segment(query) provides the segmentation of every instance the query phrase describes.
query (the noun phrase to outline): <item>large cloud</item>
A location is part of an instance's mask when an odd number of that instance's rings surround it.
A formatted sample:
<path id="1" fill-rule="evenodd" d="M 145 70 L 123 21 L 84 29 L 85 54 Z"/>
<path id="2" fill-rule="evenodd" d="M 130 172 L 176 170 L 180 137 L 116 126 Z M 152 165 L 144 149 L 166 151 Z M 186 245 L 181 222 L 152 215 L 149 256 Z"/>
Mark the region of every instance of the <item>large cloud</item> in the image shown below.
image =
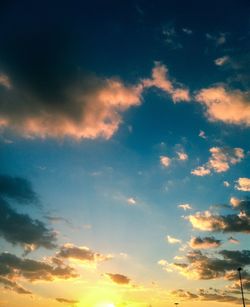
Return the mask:
<path id="1" fill-rule="evenodd" d="M 88 74 L 78 78 L 79 80 L 70 80 L 68 84 L 63 88 L 49 88 L 47 96 L 36 88 L 36 84 L 30 80 L 33 89 L 28 89 L 18 82 L 14 82 L 11 88 L 0 91 L 0 127 L 12 130 L 16 133 L 26 137 L 38 137 L 42 138 L 51 137 L 59 138 L 64 137 L 71 137 L 76 139 L 87 138 L 92 139 L 100 137 L 108 139 L 116 132 L 122 121 L 122 113 L 130 108 L 141 104 L 141 96 L 144 89 L 150 87 L 157 87 L 169 94 L 174 102 L 190 100 L 189 91 L 181 87 L 175 87 L 173 83 L 169 79 L 167 75 L 167 68 L 158 62 L 152 72 L 152 78 L 143 80 L 135 85 L 128 85 L 117 78 L 99 78 Z"/>
<path id="2" fill-rule="evenodd" d="M 56 264 L 53 259 L 45 261 L 39 261 L 31 259 L 24 258 L 20 258 L 15 255 L 6 252 L 1 254 L 0 255 L 0 276 L 7 278 L 11 280 L 21 279 L 25 279 L 29 281 L 38 281 L 36 280 L 52 281 L 56 279 L 65 279 L 74 278 L 78 276 L 73 268 L 67 265 L 62 262 Z"/>
<path id="3" fill-rule="evenodd" d="M 250 265 L 250 250 L 235 251 L 223 250 L 219 252 L 218 251 L 217 256 L 204 254 L 200 251 L 189 251 L 186 257 L 187 262 L 179 263 L 165 264 L 173 269 L 175 269 L 188 278 L 193 279 L 199 279 L 203 280 L 223 278 L 228 279 L 228 274 L 234 271 L 239 267 L 245 267 Z"/>
<path id="4" fill-rule="evenodd" d="M 197 167 L 195 170 L 191 171 L 192 174 L 198 176 L 204 176 L 210 174 L 212 170 L 213 171 L 217 173 L 220 173 L 225 172 L 229 170 L 230 166 L 239 163 L 245 157 L 244 150 L 241 148 L 229 148 L 213 147 L 209 149 L 211 156 L 208 161 L 207 163 L 206 163 L 202 166 Z"/>
<path id="5" fill-rule="evenodd" d="M 230 214 L 226 215 L 218 214 L 214 214 L 209 211 L 202 212 L 198 212 L 193 215 L 189 215 L 187 218 L 191 223 L 194 228 L 204 231 L 217 232 L 237 232 L 250 233 L 250 200 L 240 200 L 236 198 L 231 198 L 232 207 L 237 213 Z"/>
<path id="6" fill-rule="evenodd" d="M 56 234 L 50 229 L 42 222 L 36 219 L 32 219 L 29 215 L 17 212 L 13 209 L 10 206 L 4 199 L 0 198 L 0 235 L 6 240 L 13 244 L 21 244 L 27 251 L 35 249 L 39 247 L 44 247 L 50 249 L 56 247 Z"/>
<path id="7" fill-rule="evenodd" d="M 229 90 L 222 86 L 216 86 L 205 89 L 201 89 L 196 96 L 196 100 L 204 105 L 206 109 L 206 114 L 209 120 L 214 121 L 221 121 L 225 123 L 240 125 L 250 126 L 250 97 L 248 92 L 244 92 L 240 90 Z"/>
<path id="8" fill-rule="evenodd" d="M 70 243 L 66 243 L 61 247 L 59 252 L 55 255 L 58 256 L 56 257 L 76 260 L 87 263 L 96 263 L 106 261 L 111 259 L 113 257 L 110 255 L 106 255 L 99 253 L 93 251 L 87 247 L 83 246 L 76 246 Z"/>

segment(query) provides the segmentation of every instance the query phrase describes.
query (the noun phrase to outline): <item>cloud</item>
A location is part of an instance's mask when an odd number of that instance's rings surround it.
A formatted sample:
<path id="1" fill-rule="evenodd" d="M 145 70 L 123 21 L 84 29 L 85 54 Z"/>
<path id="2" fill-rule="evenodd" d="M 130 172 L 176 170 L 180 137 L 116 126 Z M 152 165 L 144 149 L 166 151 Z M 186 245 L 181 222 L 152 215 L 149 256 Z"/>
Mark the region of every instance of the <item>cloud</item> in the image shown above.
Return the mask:
<path id="1" fill-rule="evenodd" d="M 52 281 L 56 279 L 65 279 L 74 278 L 78 276 L 73 268 L 67 265 L 62 262 L 55 263 L 53 258 L 49 259 L 45 262 L 46 261 L 39 261 L 25 258 L 20 258 L 10 253 L 5 252 L 5 253 L 0 254 L 0 276 L 10 279 L 10 280 L 25 279 L 29 281 L 38 281 L 36 280 Z"/>
<path id="2" fill-rule="evenodd" d="M 44 223 L 36 219 L 32 219 L 29 215 L 17 212 L 13 209 L 10 206 L 4 199 L 0 198 L 0 234 L 4 239 L 13 244 L 19 244 L 25 247 L 26 251 L 30 251 L 39 247 L 43 247 L 49 249 L 56 248 L 56 235 L 53 231 L 46 227 Z"/>
<path id="3" fill-rule="evenodd" d="M 178 160 L 184 161 L 188 160 L 188 155 L 184 152 L 177 152 L 178 158 Z"/>
<path id="4" fill-rule="evenodd" d="M 185 88 L 181 87 L 176 87 L 175 89 L 173 82 L 169 80 L 167 67 L 163 65 L 159 62 L 155 62 L 155 66 L 152 71 L 152 78 L 150 79 L 145 79 L 141 82 L 145 88 L 150 87 L 156 87 L 169 94 L 173 100 L 174 102 L 185 101 L 190 101 L 190 99 L 189 90 Z"/>
<path id="5" fill-rule="evenodd" d="M 203 212 L 197 212 L 196 214 L 188 216 L 188 219 L 194 228 L 204 231 L 217 232 L 237 232 L 250 233 L 250 216 L 243 214 L 218 215 L 215 215 L 208 211 Z"/>
<path id="6" fill-rule="evenodd" d="M 224 56 L 222 57 L 218 58 L 213 62 L 218 66 L 222 66 L 229 62 L 230 58 L 229 56 Z"/>
<path id="7" fill-rule="evenodd" d="M 168 242 L 168 243 L 173 244 L 180 244 L 181 242 L 181 240 L 170 236 L 168 234 L 166 238 Z"/>
<path id="8" fill-rule="evenodd" d="M 213 171 L 217 173 L 225 172 L 229 169 L 231 165 L 234 165 L 240 162 L 245 157 L 244 150 L 241 148 L 229 148 L 213 147 L 209 149 L 211 156 L 208 161 L 207 163 L 206 163 L 202 166 L 197 167 L 195 170 L 191 171 L 192 174 L 198 176 L 204 176 L 210 174 L 212 170 Z"/>
<path id="9" fill-rule="evenodd" d="M 122 114 L 131 107 L 138 106 L 142 103 L 142 94 L 145 89 L 151 87 L 156 87 L 164 91 L 170 95 L 174 102 L 190 100 L 189 91 L 181 86 L 177 87 L 167 78 L 167 68 L 163 65 L 157 62 L 152 72 L 152 78 L 148 79 L 142 80 L 135 85 L 129 85 L 117 78 L 101 78 L 88 74 L 83 74 L 77 78 L 69 77 L 66 84 L 59 77 L 57 86 L 54 81 L 44 89 L 40 82 L 36 84 L 35 78 L 30 78 L 28 87 L 23 85 L 21 81 L 16 82 L 8 92 L 0 93 L 0 128 L 7 129 L 13 131 L 18 135 L 28 138 L 61 138 L 68 137 L 76 139 L 92 139 L 99 138 L 110 139 L 118 129 L 122 121 Z"/>
<path id="10" fill-rule="evenodd" d="M 207 139 L 207 137 L 204 131 L 202 130 L 200 130 L 199 135 L 199 137 L 204 138 L 202 139 Z"/>
<path id="11" fill-rule="evenodd" d="M 130 283 L 130 279 L 126 276 L 121 274 L 118 274 L 106 273 L 107 277 L 108 275 L 112 281 L 117 284 L 123 285 L 128 284 Z"/>
<path id="12" fill-rule="evenodd" d="M 233 90 L 227 89 L 222 86 L 216 86 L 205 89 L 200 90 L 196 96 L 195 99 L 203 105 L 206 109 L 206 113 L 207 118 L 211 121 L 220 121 L 229 124 L 248 126 L 250 126 L 250 100 L 249 93 L 239 90 Z"/>
<path id="13" fill-rule="evenodd" d="M 132 206 L 137 204 L 137 202 L 135 198 L 131 197 L 127 199 L 127 203 Z"/>
<path id="14" fill-rule="evenodd" d="M 171 159 L 169 157 L 165 156 L 160 156 L 160 161 L 162 165 L 162 166 L 166 168 L 170 166 L 171 162 Z"/>
<path id="15" fill-rule="evenodd" d="M 195 169 L 191 171 L 191 174 L 198 176 L 205 176 L 211 173 L 210 169 L 204 167 L 204 166 L 200 166 Z"/>
<path id="16" fill-rule="evenodd" d="M 212 236 L 210 237 L 203 237 L 205 238 L 197 237 L 193 237 L 188 243 L 191 248 L 196 249 L 203 249 L 216 248 L 222 245 L 221 240 L 216 239 L 216 238 Z"/>
<path id="17" fill-rule="evenodd" d="M 178 298 L 186 300 L 205 301 L 209 301 L 220 302 L 229 303 L 242 304 L 242 300 L 239 297 L 231 295 L 230 292 L 217 289 L 210 288 L 209 290 L 200 289 L 197 293 L 194 293 L 186 290 L 180 289 L 172 291 L 172 295 Z M 250 300 L 246 299 L 246 303 L 250 303 Z"/>
<path id="18" fill-rule="evenodd" d="M 11 82 L 8 76 L 2 73 L 0 73 L 0 86 L 2 86 L 6 88 L 7 89 L 11 89 L 12 85 L 11 86 Z"/>
<path id="19" fill-rule="evenodd" d="M 179 205 L 178 206 L 178 207 L 183 209 L 184 211 L 188 210 L 192 210 L 192 208 L 190 204 L 181 204 Z"/>
<path id="20" fill-rule="evenodd" d="M 95 252 L 84 246 L 76 246 L 70 243 L 66 243 L 61 247 L 59 252 L 56 255 L 57 257 L 70 259 L 74 260 L 78 260 L 84 263 L 96 263 L 106 261 L 111 259 L 113 257 L 110 255 L 105 255 L 98 253 Z"/>
<path id="21" fill-rule="evenodd" d="M 190 29 L 188 28 L 183 28 L 182 31 L 187 34 L 190 35 L 194 32 Z"/>
<path id="22" fill-rule="evenodd" d="M 5 289 L 11 290 L 19 294 L 33 294 L 30 291 L 24 288 L 20 285 L 16 283 L 16 282 L 4 277 L 0 276 L 0 284 L 2 284 L 3 285 Z M 1 270 L 0 272 L 1 274 Z"/>
<path id="23" fill-rule="evenodd" d="M 209 40 L 214 41 L 215 45 L 218 46 L 222 45 L 226 43 L 226 38 L 227 34 L 222 32 L 221 33 L 214 35 L 212 35 L 208 33 L 206 34 L 206 38 Z"/>
<path id="24" fill-rule="evenodd" d="M 239 178 L 236 182 L 238 183 L 235 186 L 236 189 L 242 191 L 248 191 L 249 193 L 250 189 L 250 179 L 248 178 Z"/>
<path id="25" fill-rule="evenodd" d="M 231 236 L 228 238 L 228 241 L 233 244 L 239 244 L 239 240 Z"/>
<path id="26" fill-rule="evenodd" d="M 4 175 L 0 175 L 0 196 L 10 198 L 15 200 L 19 203 L 38 203 L 38 198 L 36 194 L 33 190 L 31 183 L 27 180 L 23 178 L 19 177 L 15 177 Z"/>
<path id="27" fill-rule="evenodd" d="M 217 253 L 217 257 L 213 255 L 207 255 L 198 250 L 199 251 L 190 251 L 186 256 L 186 262 L 182 263 L 173 263 L 168 265 L 173 269 L 176 269 L 181 274 L 185 276 L 190 279 L 208 280 L 213 279 L 221 279 L 219 278 L 229 279 L 228 274 L 240 267 L 250 266 L 250 251 L 248 250 L 236 251 L 222 250 Z"/>
<path id="28" fill-rule="evenodd" d="M 56 302 L 57 301 L 60 303 L 64 303 L 72 305 L 79 303 L 79 301 L 77 300 L 62 298 L 56 298 Z"/>
<path id="29" fill-rule="evenodd" d="M 230 185 L 231 184 L 227 181 L 223 181 L 223 185 L 226 187 L 229 187 Z"/>

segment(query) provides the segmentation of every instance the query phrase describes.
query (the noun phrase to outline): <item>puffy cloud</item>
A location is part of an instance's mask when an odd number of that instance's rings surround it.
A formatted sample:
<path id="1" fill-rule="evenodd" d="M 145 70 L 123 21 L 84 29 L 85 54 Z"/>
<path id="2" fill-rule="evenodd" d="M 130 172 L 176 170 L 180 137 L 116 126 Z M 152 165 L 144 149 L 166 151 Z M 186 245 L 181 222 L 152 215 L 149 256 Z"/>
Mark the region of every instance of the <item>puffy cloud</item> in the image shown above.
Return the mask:
<path id="1" fill-rule="evenodd" d="M 45 261 L 39 261 L 31 259 L 24 258 L 20 258 L 15 255 L 6 252 L 1 254 L 0 255 L 0 276 L 7 278 L 11 280 L 21 279 L 25 279 L 30 281 L 43 280 L 48 281 L 52 281 L 56 279 L 65 279 L 74 278 L 78 276 L 73 268 L 67 265 L 62 262 L 55 263 L 53 258 L 49 260 Z"/>
<path id="2" fill-rule="evenodd" d="M 186 256 L 187 262 L 185 263 L 174 263 L 170 264 L 172 268 L 176 269 L 181 274 L 191 279 L 200 279 L 205 280 L 222 278 L 229 279 L 228 274 L 240 267 L 250 266 L 250 251 L 248 250 L 236 251 L 222 250 L 218 253 L 218 257 L 205 255 L 200 251 L 190 251 Z"/>
<path id="3" fill-rule="evenodd" d="M 16 283 L 16 282 L 4 277 L 0 276 L 0 284 L 2 284 L 6 290 L 7 289 L 8 289 L 13 291 L 19 294 L 31 294 L 31 292 L 24 288 L 20 285 Z"/>
<path id="4" fill-rule="evenodd" d="M 2 197 L 6 197 L 14 199 L 19 203 L 36 203 L 38 202 L 38 198 L 36 194 L 33 190 L 31 183 L 27 180 L 23 178 L 19 177 L 15 177 L 4 175 L 0 175 L 0 194 Z"/>
<path id="5" fill-rule="evenodd" d="M 168 243 L 173 244 L 178 244 L 179 243 L 180 245 L 181 241 L 182 240 L 169 236 L 168 234 L 166 238 L 168 242 Z"/>
<path id="6" fill-rule="evenodd" d="M 226 172 L 230 167 L 230 165 L 233 165 L 239 163 L 245 157 L 244 150 L 241 148 L 227 148 L 213 147 L 209 149 L 211 156 L 208 161 L 208 162 L 192 171 L 190 172 L 194 175 L 199 176 L 204 176 L 210 174 L 212 170 L 213 171 L 217 173 Z"/>
<path id="7" fill-rule="evenodd" d="M 170 166 L 171 160 L 169 157 L 165 156 L 160 156 L 160 161 L 164 168 L 165 167 L 166 168 Z"/>
<path id="8" fill-rule="evenodd" d="M 224 56 L 222 57 L 218 58 L 213 62 L 218 66 L 222 66 L 229 62 L 230 58 L 229 56 Z"/>
<path id="9" fill-rule="evenodd" d="M 188 243 L 191 248 L 196 249 L 203 249 L 216 248 L 222 245 L 221 240 L 216 239 L 216 238 L 212 236 L 210 237 L 203 237 L 205 238 L 197 237 L 193 237 Z"/>
<path id="10" fill-rule="evenodd" d="M 230 124 L 250 126 L 250 102 L 249 93 L 244 92 L 240 90 L 229 90 L 221 86 L 215 86 L 217 87 L 212 87 L 199 91 L 195 98 L 199 102 L 203 104 L 206 108 L 206 115 L 210 121 L 221 121 Z"/>
<path id="11" fill-rule="evenodd" d="M 77 300 L 62 298 L 56 298 L 56 301 L 60 303 L 63 303 L 73 305 L 79 303 L 79 301 Z"/>
<path id="12" fill-rule="evenodd" d="M 173 82 L 169 80 L 167 67 L 158 62 L 156 62 L 154 67 L 152 71 L 152 78 L 150 79 L 146 79 L 142 81 L 145 88 L 150 87 L 156 87 L 162 90 L 170 95 L 174 102 L 185 101 L 189 101 L 190 99 L 189 90 L 181 87 L 179 88 L 175 88 Z"/>
<path id="13" fill-rule="evenodd" d="M 130 279 L 126 276 L 121 274 L 117 274 L 107 273 L 105 274 L 110 277 L 110 278 L 114 283 L 123 285 L 128 284 L 130 283 Z"/>
<path id="14" fill-rule="evenodd" d="M 14 131 L 15 133 L 28 138 L 45 138 L 50 137 L 55 138 L 72 137 L 70 138 L 80 139 L 84 138 L 93 139 L 100 137 L 106 139 L 110 139 L 118 129 L 122 121 L 122 113 L 134 106 L 139 106 L 142 101 L 141 97 L 144 89 L 151 87 L 156 87 L 166 92 L 170 95 L 174 102 L 190 100 L 189 91 L 182 87 L 175 87 L 171 81 L 167 78 L 167 67 L 157 62 L 153 70 L 151 79 L 141 80 L 137 85 L 128 85 L 116 78 L 110 78 L 104 79 L 88 75 L 84 75 L 77 80 L 68 80 L 68 84 L 61 84 L 62 80 L 58 81 L 59 85 L 55 86 L 53 81 L 49 87 L 45 88 L 40 84 L 35 84 L 34 78 L 29 80 L 30 88 L 24 87 L 22 82 L 16 82 L 8 92 L 1 93 L 0 98 L 0 127 Z"/>
<path id="15" fill-rule="evenodd" d="M 195 169 L 191 171 L 191 174 L 198 176 L 205 176 L 211 173 L 210 169 L 204 167 L 204 166 L 200 166 Z"/>
<path id="16" fill-rule="evenodd" d="M 191 223 L 193 227 L 200 230 L 205 231 L 220 232 L 218 231 L 227 232 L 239 232 L 250 233 L 250 218 L 248 215 L 244 214 L 217 215 L 215 215 L 208 211 L 202 212 L 204 213 L 198 212 L 193 215 L 188 216 L 188 219 Z"/>
<path id="17" fill-rule="evenodd" d="M 46 227 L 44 223 L 36 219 L 32 219 L 29 215 L 17 212 L 9 206 L 7 202 L 0 197 L 0 235 L 6 240 L 13 244 L 20 244 L 25 247 L 27 251 L 40 247 L 44 247 L 50 249 L 56 247 L 56 235 L 53 231 Z"/>
<path id="18" fill-rule="evenodd" d="M 178 152 L 177 151 L 178 159 L 182 161 L 188 160 L 188 155 L 184 152 Z"/>
<path id="19" fill-rule="evenodd" d="M 183 209 L 184 211 L 188 210 L 192 210 L 192 208 L 190 204 L 186 203 L 187 204 L 182 204 L 178 205 L 178 207 Z"/>
<path id="20" fill-rule="evenodd" d="M 109 260 L 113 257 L 110 255 L 105 255 L 98 253 L 95 252 L 84 246 L 76 246 L 70 243 L 66 243 L 61 247 L 59 252 L 56 255 L 57 257 L 70 259 L 77 260 L 78 260 L 84 263 L 95 263 L 102 262 L 108 260 Z"/>
<path id="21" fill-rule="evenodd" d="M 237 180 L 237 184 L 235 186 L 236 189 L 242 191 L 250 191 L 250 179 L 248 178 L 246 178 L 242 177 L 244 178 L 240 178 Z"/>

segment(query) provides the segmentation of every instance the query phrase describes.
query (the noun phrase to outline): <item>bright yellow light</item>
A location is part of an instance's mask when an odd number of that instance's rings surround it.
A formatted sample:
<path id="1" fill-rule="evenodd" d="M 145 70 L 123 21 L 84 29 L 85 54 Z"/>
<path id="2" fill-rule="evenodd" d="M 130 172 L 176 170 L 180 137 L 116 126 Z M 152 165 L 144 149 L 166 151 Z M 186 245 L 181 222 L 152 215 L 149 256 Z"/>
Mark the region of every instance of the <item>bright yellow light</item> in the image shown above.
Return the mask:
<path id="1" fill-rule="evenodd" d="M 96 307 L 117 307 L 112 303 L 100 303 L 95 306 Z"/>

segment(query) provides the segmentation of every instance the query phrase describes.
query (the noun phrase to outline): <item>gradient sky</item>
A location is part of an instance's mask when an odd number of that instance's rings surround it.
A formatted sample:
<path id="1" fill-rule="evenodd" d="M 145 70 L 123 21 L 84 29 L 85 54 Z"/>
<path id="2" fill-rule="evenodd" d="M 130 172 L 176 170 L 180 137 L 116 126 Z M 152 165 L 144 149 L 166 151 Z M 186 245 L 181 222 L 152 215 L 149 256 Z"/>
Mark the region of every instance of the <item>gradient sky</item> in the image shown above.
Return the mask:
<path id="1" fill-rule="evenodd" d="M 63 306 L 86 307 L 169 307 L 178 302 L 182 306 L 234 306 L 241 303 L 237 268 L 241 267 L 246 304 L 250 304 L 250 197 L 250 1 L 57 1 L 3 1 L 0 7 L 0 307 L 58 307 Z"/>

